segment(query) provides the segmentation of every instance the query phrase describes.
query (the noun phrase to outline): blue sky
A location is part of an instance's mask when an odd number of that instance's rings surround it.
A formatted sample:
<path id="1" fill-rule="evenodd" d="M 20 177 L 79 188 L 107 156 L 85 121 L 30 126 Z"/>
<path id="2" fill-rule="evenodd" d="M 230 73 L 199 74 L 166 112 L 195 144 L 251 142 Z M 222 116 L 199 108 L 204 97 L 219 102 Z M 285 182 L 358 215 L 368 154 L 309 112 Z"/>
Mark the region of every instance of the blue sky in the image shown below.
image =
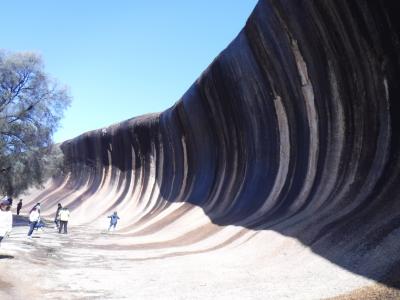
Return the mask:
<path id="1" fill-rule="evenodd" d="M 44 0 L 32 1 L 3 1 L 0 6 L 3 13 L 0 19 L 1 37 L 1 48 L 13 51 L 34 51 L 41 54 L 45 63 L 46 72 L 63 84 L 69 86 L 73 101 L 54 137 L 56 142 L 64 141 L 87 131 L 107 126 L 141 114 L 162 111 L 173 105 L 220 52 L 231 42 L 243 27 L 248 17 L 256 4 L 257 0 L 153 0 L 98 1 L 92 0 L 80 1 L 76 0 L 64 1 Z"/>

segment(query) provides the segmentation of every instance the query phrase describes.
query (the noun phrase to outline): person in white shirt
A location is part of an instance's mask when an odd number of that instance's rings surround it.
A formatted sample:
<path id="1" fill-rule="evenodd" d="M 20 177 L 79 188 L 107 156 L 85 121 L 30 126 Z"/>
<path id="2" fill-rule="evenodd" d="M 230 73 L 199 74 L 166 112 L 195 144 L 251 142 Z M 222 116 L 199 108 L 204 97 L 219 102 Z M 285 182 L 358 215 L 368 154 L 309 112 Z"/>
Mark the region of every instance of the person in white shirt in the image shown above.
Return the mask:
<path id="1" fill-rule="evenodd" d="M 36 207 L 34 207 L 30 213 L 29 218 L 30 224 L 30 228 L 28 233 L 28 237 L 32 237 L 31 236 L 40 219 L 40 212 L 38 208 Z"/>
<path id="2" fill-rule="evenodd" d="M 12 213 L 10 209 L 11 208 L 12 200 L 9 198 L 2 201 L 1 200 L 0 207 L 0 244 L 4 237 L 8 236 L 10 233 L 12 229 Z"/>
<path id="3" fill-rule="evenodd" d="M 62 229 L 63 227 L 64 229 L 64 234 L 67 234 L 67 226 L 70 215 L 70 213 L 67 207 L 64 207 L 60 210 L 59 215 L 60 224 L 59 229 L 59 233 L 61 233 Z"/>

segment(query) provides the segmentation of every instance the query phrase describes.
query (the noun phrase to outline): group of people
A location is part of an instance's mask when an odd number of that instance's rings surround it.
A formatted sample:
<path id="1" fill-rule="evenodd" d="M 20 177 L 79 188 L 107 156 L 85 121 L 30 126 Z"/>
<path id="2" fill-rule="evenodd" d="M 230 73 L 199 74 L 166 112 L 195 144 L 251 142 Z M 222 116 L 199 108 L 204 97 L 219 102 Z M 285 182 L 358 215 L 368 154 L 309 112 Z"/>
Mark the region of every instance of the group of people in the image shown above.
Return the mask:
<path id="1" fill-rule="evenodd" d="M 64 232 L 62 233 L 67 234 L 67 226 L 70 214 L 70 213 L 67 207 L 61 207 L 63 206 L 59 203 L 57 207 L 57 209 L 54 221 L 59 233 Z M 32 234 L 35 229 L 40 229 L 38 228 L 44 227 L 44 223 L 41 221 L 40 212 L 40 203 L 37 203 L 31 210 L 29 214 L 29 216 L 30 228 L 28 233 L 28 237 L 31 237 Z"/>
<path id="2" fill-rule="evenodd" d="M 2 240 L 9 235 L 12 229 L 12 214 L 11 210 L 12 202 L 12 198 L 7 197 L 0 201 L 0 246 Z M 63 206 L 59 203 L 57 209 L 54 220 L 55 226 L 58 230 L 58 233 L 62 233 L 67 234 L 68 230 L 67 227 L 70 215 L 70 212 L 68 208 Z M 42 204 L 38 203 L 29 211 L 29 226 L 28 237 L 31 238 L 33 233 L 35 229 L 38 230 L 45 226 L 45 225 L 41 219 L 40 210 Z M 120 219 L 116 211 L 111 215 L 107 217 L 110 218 L 110 223 L 107 231 L 114 231 L 119 219 Z M 17 215 L 19 215 L 22 208 L 22 200 L 21 198 L 17 206 Z"/>
<path id="3" fill-rule="evenodd" d="M 12 214 L 11 210 L 12 202 L 12 198 L 8 197 L 0 201 L 0 244 L 4 237 L 9 235 L 12 229 Z M 35 229 L 39 230 L 46 225 L 44 223 L 41 219 L 40 211 L 41 205 L 40 203 L 36 203 L 29 213 L 29 228 L 27 236 L 31 238 L 33 233 Z M 59 203 L 54 221 L 59 233 L 63 230 L 63 234 L 67 234 L 67 226 L 70 214 L 70 213 L 67 207 L 63 207 Z M 17 215 L 19 215 L 22 207 L 22 198 L 17 205 Z"/>

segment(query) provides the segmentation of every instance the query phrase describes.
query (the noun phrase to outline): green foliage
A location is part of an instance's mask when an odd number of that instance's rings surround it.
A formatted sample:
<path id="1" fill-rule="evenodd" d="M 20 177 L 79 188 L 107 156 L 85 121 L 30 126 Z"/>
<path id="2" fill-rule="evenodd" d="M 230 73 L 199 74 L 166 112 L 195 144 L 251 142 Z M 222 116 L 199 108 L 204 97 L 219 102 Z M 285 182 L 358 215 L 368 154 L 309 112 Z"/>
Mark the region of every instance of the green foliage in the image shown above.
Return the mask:
<path id="1" fill-rule="evenodd" d="M 60 160 L 60 153 L 52 147 L 52 136 L 57 128 L 65 110 L 70 105 L 70 97 L 68 91 L 65 87 L 61 87 L 44 72 L 42 59 L 35 53 L 9 53 L 2 51 L 0 55 L 0 186 L 0 193 L 16 196 L 32 185 L 41 185 L 51 171 L 49 170 L 50 166 L 58 166 L 56 162 L 49 163 L 49 160 Z"/>

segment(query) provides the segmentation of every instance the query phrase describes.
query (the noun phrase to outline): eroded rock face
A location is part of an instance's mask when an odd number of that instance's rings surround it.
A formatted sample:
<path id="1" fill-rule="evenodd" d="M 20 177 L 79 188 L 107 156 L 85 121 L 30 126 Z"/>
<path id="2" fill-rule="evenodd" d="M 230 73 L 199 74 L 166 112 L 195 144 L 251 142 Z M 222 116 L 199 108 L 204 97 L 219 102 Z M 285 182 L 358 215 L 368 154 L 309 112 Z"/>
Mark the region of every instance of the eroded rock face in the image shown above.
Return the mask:
<path id="1" fill-rule="evenodd" d="M 296 238 L 315 252 L 350 270 L 383 281 L 392 270 L 398 269 L 400 244 L 400 166 L 399 119 L 400 113 L 400 73 L 399 9 L 397 1 L 297 1 L 272 0 L 260 1 L 240 34 L 217 58 L 175 105 L 164 112 L 135 118 L 107 128 L 86 133 L 61 145 L 71 172 L 49 191 L 53 198 L 67 202 L 72 209 L 83 211 L 89 221 L 113 209 L 131 210 L 134 217 L 123 226 L 128 227 L 160 214 L 173 202 L 186 202 L 201 207 L 213 223 L 257 230 L 273 230 Z M 184 210 L 175 213 L 173 220 L 184 214 Z M 106 198 L 106 204 L 96 205 Z"/>

